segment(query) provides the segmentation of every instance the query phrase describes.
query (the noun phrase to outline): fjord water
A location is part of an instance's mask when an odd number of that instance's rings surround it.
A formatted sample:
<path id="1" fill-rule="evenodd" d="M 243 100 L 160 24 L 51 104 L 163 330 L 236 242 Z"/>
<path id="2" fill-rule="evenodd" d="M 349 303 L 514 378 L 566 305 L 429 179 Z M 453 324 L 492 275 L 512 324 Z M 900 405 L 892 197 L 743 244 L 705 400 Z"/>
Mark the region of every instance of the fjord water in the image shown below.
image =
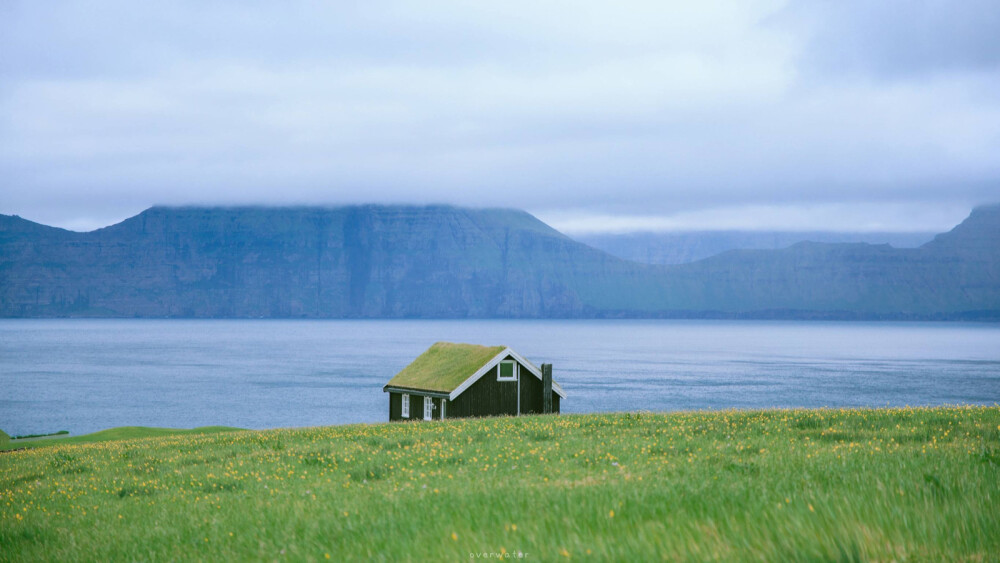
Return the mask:
<path id="1" fill-rule="evenodd" d="M 13 435 L 68 430 L 74 435 L 124 425 L 187 427 L 210 425 L 269 428 L 387 421 L 387 399 L 380 387 L 435 340 L 509 345 L 535 363 L 554 363 L 554 376 L 567 392 L 563 412 L 791 407 L 827 407 L 965 404 L 993 404 L 1000 401 L 1000 324 L 633 320 L 395 320 L 391 321 L 235 320 L 0 320 L 0 428 Z"/>

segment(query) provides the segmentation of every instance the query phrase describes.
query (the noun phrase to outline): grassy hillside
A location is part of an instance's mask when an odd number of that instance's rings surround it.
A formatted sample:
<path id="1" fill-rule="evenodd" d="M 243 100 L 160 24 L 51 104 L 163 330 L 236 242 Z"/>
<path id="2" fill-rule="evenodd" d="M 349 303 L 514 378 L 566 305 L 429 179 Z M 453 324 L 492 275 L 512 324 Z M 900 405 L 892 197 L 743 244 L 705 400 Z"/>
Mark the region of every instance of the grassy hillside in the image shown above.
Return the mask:
<path id="1" fill-rule="evenodd" d="M 38 439 L 4 441 L 0 435 L 0 451 L 71 444 L 81 444 L 103 442 L 108 441 L 180 435 L 205 434 L 223 432 L 238 431 L 243 429 L 238 428 L 221 426 L 210 426 L 187 429 L 130 426 L 113 428 L 83 435 L 60 438 L 45 437 Z"/>
<path id="2" fill-rule="evenodd" d="M 1000 407 L 920 409 L 818 410 L 529 417 L 204 434 L 57 446 L 0 454 L 0 560 L 191 560 L 277 560 L 470 558 L 479 554 L 524 552 L 534 560 L 598 557 L 623 560 L 684 559 L 753 559 L 996 560 L 1000 547 Z"/>

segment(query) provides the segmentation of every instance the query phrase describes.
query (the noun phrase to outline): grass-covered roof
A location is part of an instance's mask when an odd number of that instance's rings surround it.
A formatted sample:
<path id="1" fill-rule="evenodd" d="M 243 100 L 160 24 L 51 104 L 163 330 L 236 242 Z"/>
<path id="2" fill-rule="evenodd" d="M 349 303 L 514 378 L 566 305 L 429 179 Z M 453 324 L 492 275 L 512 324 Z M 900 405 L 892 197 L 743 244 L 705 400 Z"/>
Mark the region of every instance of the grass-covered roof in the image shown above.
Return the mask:
<path id="1" fill-rule="evenodd" d="M 484 365 L 504 350 L 506 346 L 494 346 L 490 347 L 478 345 L 443 342 L 438 342 L 433 345 L 388 382 L 387 386 L 419 390 L 449 393 L 454 390 Z"/>

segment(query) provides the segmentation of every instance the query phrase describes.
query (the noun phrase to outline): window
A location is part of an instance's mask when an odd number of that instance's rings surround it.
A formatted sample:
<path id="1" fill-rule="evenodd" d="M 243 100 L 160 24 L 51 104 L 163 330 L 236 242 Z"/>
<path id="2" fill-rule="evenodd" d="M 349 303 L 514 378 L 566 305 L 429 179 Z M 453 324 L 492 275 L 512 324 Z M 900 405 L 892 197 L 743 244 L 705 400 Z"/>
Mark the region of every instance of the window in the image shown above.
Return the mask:
<path id="1" fill-rule="evenodd" d="M 401 394 L 401 418 L 410 418 L 410 394 Z"/>
<path id="2" fill-rule="evenodd" d="M 498 381 L 516 381 L 517 379 L 519 366 L 515 361 L 509 360 L 504 360 L 499 363 L 498 368 Z"/>
<path id="3" fill-rule="evenodd" d="M 432 420 L 433 410 L 433 399 L 428 396 L 424 396 L 424 420 Z"/>
<path id="4" fill-rule="evenodd" d="M 441 401 L 441 408 L 440 419 L 444 420 L 446 417 L 446 411 L 447 399 L 442 398 Z"/>

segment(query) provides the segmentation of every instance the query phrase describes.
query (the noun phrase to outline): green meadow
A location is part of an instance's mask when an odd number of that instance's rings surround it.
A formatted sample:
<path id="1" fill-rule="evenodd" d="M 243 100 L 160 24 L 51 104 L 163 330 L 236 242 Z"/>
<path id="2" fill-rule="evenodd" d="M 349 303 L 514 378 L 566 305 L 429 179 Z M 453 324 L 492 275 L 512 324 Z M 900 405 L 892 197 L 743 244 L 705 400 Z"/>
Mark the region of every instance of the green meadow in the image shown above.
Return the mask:
<path id="1" fill-rule="evenodd" d="M 182 429 L 130 426 L 128 427 L 119 427 L 83 435 L 63 437 L 59 434 L 47 435 L 26 440 L 4 440 L 4 436 L 0 436 L 0 451 L 42 447 L 49 447 L 57 445 L 94 443 L 115 440 L 120 440 L 155 437 L 204 434 L 235 431 L 243 429 L 223 426 L 212 426 L 189 429 Z"/>
<path id="2" fill-rule="evenodd" d="M 1000 406 L 931 408 L 731 411 L 658 414 L 637 413 L 545 416 L 252 431 L 200 432 L 137 438 L 129 436 L 77 444 L 53 439 L 30 449 L 0 453 L 0 560 L 233 560 L 420 559 L 815 560 L 1000 560 Z"/>

